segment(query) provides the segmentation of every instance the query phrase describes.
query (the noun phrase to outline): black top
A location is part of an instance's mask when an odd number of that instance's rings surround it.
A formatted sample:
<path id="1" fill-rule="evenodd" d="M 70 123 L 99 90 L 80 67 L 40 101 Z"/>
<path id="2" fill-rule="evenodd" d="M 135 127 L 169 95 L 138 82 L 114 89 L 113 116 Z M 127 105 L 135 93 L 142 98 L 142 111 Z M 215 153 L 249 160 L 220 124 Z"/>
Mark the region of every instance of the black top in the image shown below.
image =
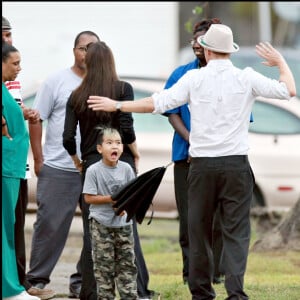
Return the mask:
<path id="1" fill-rule="evenodd" d="M 133 156 L 130 150 L 126 144 L 132 144 L 136 139 L 133 123 L 132 113 L 116 112 L 111 113 L 112 115 L 112 120 L 104 120 L 97 117 L 95 112 L 88 108 L 87 110 L 79 114 L 75 112 L 71 103 L 71 99 L 72 95 L 70 95 L 66 105 L 66 111 L 63 138 L 63 146 L 71 156 L 76 154 L 76 140 L 75 140 L 77 124 L 79 123 L 81 138 L 80 151 L 81 149 L 81 158 L 83 161 L 95 156 L 101 158 L 101 157 L 96 148 L 98 131 L 94 128 L 100 125 L 111 126 L 116 128 L 119 130 L 124 146 L 124 151 L 120 159 L 129 163 L 134 169 L 133 160 Z M 116 91 L 116 95 L 120 95 L 117 100 L 119 101 L 132 100 L 134 99 L 133 87 L 129 83 L 124 82 L 122 92 Z"/>

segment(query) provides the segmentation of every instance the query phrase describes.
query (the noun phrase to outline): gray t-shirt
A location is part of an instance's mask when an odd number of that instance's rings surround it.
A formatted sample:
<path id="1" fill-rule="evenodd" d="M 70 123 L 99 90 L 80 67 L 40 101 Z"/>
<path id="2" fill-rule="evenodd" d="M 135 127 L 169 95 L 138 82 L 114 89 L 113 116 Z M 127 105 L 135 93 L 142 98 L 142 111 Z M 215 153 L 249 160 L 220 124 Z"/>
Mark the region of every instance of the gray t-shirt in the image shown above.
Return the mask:
<path id="1" fill-rule="evenodd" d="M 78 172 L 70 156 L 63 146 L 63 142 L 62 133 L 63 135 L 65 117 L 66 103 L 72 91 L 78 87 L 81 83 L 82 79 L 73 72 L 70 67 L 56 73 L 49 77 L 43 84 L 39 90 L 32 106 L 39 111 L 41 120 L 47 121 L 45 140 L 43 150 L 44 164 L 49 166 L 55 168 L 67 171 Z M 77 148 L 77 153 L 79 157 L 81 156 L 80 147 L 80 133 L 78 129 L 76 134 Z"/>
<path id="2" fill-rule="evenodd" d="M 111 167 L 106 165 L 101 160 L 93 164 L 87 169 L 83 189 L 83 194 L 100 195 L 111 195 L 117 191 L 129 181 L 136 177 L 131 166 L 127 163 L 119 160 L 115 167 Z M 103 225 L 109 227 L 121 227 L 127 225 L 132 224 L 132 221 L 126 222 L 127 214 L 125 214 L 122 216 L 116 216 L 111 203 L 105 204 L 97 204 L 99 205 L 91 204 L 90 207 L 90 211 L 89 218 L 94 218 L 98 222 Z"/>

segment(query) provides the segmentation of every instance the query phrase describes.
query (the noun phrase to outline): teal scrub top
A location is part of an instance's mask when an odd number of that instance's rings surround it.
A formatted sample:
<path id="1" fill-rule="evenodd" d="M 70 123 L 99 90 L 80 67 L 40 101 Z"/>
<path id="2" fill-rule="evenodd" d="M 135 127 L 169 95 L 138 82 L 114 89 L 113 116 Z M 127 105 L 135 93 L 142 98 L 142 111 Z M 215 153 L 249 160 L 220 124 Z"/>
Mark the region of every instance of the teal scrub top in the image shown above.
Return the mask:
<path id="1" fill-rule="evenodd" d="M 27 159 L 29 146 L 29 136 L 27 127 L 25 123 L 23 113 L 21 107 L 17 103 L 8 90 L 2 81 L 2 115 L 6 120 L 8 131 L 12 138 L 11 140 L 5 136 L 2 136 L 2 176 L 16 178 L 25 178 L 26 166 Z"/>

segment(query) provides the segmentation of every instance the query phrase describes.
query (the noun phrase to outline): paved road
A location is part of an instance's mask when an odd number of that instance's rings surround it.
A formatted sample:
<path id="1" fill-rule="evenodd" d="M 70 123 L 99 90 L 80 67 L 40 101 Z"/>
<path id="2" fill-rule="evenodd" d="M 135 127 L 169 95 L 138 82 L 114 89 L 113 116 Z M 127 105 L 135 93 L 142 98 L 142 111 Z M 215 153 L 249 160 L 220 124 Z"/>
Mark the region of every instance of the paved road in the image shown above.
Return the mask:
<path id="1" fill-rule="evenodd" d="M 75 216 L 75 217 L 72 223 L 71 228 L 68 239 L 63 252 L 51 276 L 51 281 L 47 287 L 55 290 L 56 294 L 55 300 L 64 299 L 68 299 L 68 289 L 69 275 L 75 272 L 76 264 L 80 255 L 82 244 L 82 225 L 81 216 Z M 26 218 L 25 231 L 27 255 L 27 270 L 29 266 L 29 261 L 31 242 L 32 237 L 33 225 L 36 217 L 36 213 L 27 213 Z"/>

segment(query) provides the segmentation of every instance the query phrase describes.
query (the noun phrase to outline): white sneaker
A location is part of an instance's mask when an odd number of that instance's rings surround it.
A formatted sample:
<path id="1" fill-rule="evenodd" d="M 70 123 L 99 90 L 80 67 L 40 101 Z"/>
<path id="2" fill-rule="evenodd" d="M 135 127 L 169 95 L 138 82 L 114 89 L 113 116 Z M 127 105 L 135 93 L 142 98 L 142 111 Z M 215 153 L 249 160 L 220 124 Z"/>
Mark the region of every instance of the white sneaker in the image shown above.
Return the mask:
<path id="1" fill-rule="evenodd" d="M 37 298 L 39 297 L 29 295 L 26 291 L 24 291 L 19 294 L 14 296 L 3 298 L 3 300 L 40 300 L 40 298 Z"/>

